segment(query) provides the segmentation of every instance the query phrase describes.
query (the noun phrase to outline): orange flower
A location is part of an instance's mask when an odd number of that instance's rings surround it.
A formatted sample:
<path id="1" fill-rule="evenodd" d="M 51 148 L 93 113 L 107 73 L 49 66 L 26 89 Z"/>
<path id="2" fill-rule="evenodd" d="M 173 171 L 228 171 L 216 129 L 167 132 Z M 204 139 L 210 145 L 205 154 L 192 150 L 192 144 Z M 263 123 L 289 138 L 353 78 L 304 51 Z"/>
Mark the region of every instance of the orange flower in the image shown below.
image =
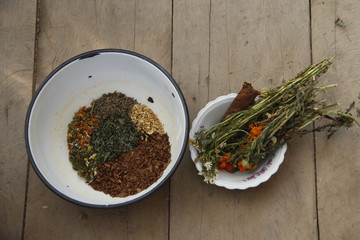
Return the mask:
<path id="1" fill-rule="evenodd" d="M 241 172 L 245 172 L 246 170 L 246 168 L 241 164 L 243 163 L 239 162 L 237 164 L 240 171 Z"/>
<path id="2" fill-rule="evenodd" d="M 230 172 L 233 168 L 234 167 L 230 164 L 227 164 L 226 167 L 225 167 L 228 172 Z"/>
<path id="3" fill-rule="evenodd" d="M 242 165 L 242 162 L 238 162 L 237 164 L 240 172 L 246 172 L 244 171 L 249 170 L 253 168 L 253 163 L 248 164 L 246 167 Z"/>
<path id="4" fill-rule="evenodd" d="M 231 155 L 232 154 L 227 153 L 223 154 L 221 158 L 219 163 L 218 164 L 218 168 L 221 169 L 226 169 L 224 168 L 228 169 L 229 168 L 228 165 L 230 164 L 226 164 L 230 161 L 231 157 Z"/>
<path id="5" fill-rule="evenodd" d="M 261 133 L 263 130 L 264 126 L 263 125 L 257 126 L 252 125 L 254 124 L 250 124 L 249 126 L 251 130 L 250 131 L 250 140 L 249 140 L 250 142 L 257 138 Z"/>
<path id="6" fill-rule="evenodd" d="M 225 161 L 221 161 L 220 163 L 219 161 L 218 168 L 220 169 L 224 169 L 226 166 L 226 162 Z"/>
<path id="7" fill-rule="evenodd" d="M 231 154 L 226 153 L 221 157 L 221 161 L 228 162 L 230 160 L 231 156 Z"/>

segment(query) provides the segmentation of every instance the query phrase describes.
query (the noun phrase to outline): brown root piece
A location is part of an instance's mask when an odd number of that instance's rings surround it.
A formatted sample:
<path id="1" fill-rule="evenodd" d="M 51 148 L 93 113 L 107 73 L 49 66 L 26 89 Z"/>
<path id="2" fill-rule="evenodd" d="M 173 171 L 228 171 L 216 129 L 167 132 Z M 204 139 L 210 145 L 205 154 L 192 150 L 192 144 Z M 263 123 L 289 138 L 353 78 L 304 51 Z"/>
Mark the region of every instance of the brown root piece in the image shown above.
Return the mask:
<path id="1" fill-rule="evenodd" d="M 260 92 L 254 89 L 250 83 L 244 82 L 242 88 L 237 95 L 233 101 L 224 115 L 221 121 L 222 121 L 229 115 L 239 111 L 245 110 L 253 103 L 255 99 L 260 93 Z"/>

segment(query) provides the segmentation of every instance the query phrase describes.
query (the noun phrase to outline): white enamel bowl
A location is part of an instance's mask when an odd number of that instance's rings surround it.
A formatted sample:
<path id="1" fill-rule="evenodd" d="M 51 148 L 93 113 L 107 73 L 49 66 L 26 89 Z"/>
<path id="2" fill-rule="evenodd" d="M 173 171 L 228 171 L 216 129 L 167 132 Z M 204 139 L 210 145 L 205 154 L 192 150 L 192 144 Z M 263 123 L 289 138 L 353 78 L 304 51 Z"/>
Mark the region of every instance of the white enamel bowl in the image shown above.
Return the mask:
<path id="1" fill-rule="evenodd" d="M 272 154 L 266 158 L 264 162 L 255 172 L 249 173 L 235 172 L 237 173 L 229 173 L 222 169 L 215 180 L 214 184 L 229 189 L 237 189 L 244 190 L 251 187 L 255 187 L 262 183 L 267 181 L 278 169 L 281 163 L 283 162 L 285 153 L 287 149 L 287 144 L 284 144 Z M 208 128 L 218 123 L 235 97 L 237 95 L 233 93 L 225 96 L 221 96 L 207 104 L 204 108 L 200 110 L 197 116 L 193 121 L 191 130 L 190 131 L 190 138 L 194 138 L 194 134 L 202 128 Z M 202 170 L 202 163 L 194 161 L 197 157 L 198 153 L 194 146 L 190 145 L 191 157 L 194 162 L 197 169 L 200 173 Z"/>
<path id="2" fill-rule="evenodd" d="M 27 151 L 32 165 L 40 179 L 54 192 L 69 201 L 85 206 L 101 208 L 117 207 L 134 202 L 147 196 L 157 189 L 172 175 L 182 158 L 187 145 L 189 125 L 188 112 L 185 100 L 180 89 L 172 77 L 158 64 L 146 57 L 136 53 L 123 50 L 105 49 L 84 53 L 65 62 L 48 75 L 36 92 L 30 104 L 26 118 L 25 135 Z M 115 91 L 121 92 L 150 107 L 157 115 L 163 124 L 171 145 L 171 162 L 164 171 L 163 176 L 148 188 L 137 194 L 123 198 L 114 198 L 99 191 L 94 190 L 73 170 L 68 158 L 67 139 L 67 127 L 76 111 L 82 106 L 89 106 L 91 101 L 106 93 Z"/>

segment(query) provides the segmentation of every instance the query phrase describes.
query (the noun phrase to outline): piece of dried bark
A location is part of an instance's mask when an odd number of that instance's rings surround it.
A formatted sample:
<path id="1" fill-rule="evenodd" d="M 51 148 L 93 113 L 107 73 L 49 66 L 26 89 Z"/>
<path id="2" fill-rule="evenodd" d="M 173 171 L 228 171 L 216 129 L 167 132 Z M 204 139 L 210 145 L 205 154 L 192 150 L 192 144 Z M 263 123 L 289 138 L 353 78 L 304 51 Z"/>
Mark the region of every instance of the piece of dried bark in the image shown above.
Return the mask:
<path id="1" fill-rule="evenodd" d="M 233 101 L 224 115 L 221 121 L 222 121 L 229 115 L 239 111 L 245 110 L 253 103 L 255 99 L 260 93 L 260 92 L 254 89 L 250 83 L 244 82 L 242 88 L 237 95 Z"/>

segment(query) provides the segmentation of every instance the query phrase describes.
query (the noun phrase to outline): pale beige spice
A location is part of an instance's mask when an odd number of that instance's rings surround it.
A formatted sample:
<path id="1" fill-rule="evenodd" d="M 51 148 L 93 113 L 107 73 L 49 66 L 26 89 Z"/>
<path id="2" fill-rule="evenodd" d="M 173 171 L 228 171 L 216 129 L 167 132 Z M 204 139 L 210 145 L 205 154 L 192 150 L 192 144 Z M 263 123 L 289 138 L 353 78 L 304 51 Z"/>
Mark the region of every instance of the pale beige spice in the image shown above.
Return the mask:
<path id="1" fill-rule="evenodd" d="M 139 129 L 140 130 L 150 135 L 156 132 L 160 134 L 165 134 L 163 125 L 156 115 L 148 106 L 140 104 L 135 104 L 132 108 L 130 115 L 132 121 Z"/>

